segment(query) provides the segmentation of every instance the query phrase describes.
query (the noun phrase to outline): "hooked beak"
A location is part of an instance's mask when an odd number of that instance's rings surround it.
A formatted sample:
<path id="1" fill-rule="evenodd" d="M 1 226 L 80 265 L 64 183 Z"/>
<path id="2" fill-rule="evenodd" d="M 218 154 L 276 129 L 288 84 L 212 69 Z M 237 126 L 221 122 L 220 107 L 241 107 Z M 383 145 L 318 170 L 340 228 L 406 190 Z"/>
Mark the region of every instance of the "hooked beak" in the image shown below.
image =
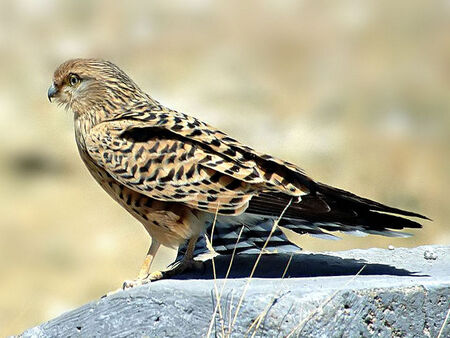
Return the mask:
<path id="1" fill-rule="evenodd" d="M 49 88 L 48 91 L 48 98 L 51 103 L 51 99 L 57 94 L 58 90 L 53 83 Z"/>

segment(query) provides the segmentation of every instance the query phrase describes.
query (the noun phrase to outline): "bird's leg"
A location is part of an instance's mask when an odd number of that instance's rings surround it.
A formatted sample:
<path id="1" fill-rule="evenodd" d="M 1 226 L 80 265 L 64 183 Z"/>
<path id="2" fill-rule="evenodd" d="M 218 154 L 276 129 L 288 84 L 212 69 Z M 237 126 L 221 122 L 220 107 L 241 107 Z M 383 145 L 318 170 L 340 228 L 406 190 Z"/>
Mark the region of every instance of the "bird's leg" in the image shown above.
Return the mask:
<path id="1" fill-rule="evenodd" d="M 160 245 L 161 244 L 153 240 L 142 266 L 137 279 L 130 281 L 125 281 L 123 285 L 123 289 L 130 288 L 148 283 L 154 281 L 171 277 L 180 274 L 189 269 L 195 268 L 199 268 L 203 266 L 203 262 L 194 261 L 194 251 L 198 236 L 194 236 L 189 239 L 185 255 L 182 260 L 173 265 L 170 269 L 162 271 L 156 271 L 150 274 L 149 272 L 154 256 Z"/>
<path id="2" fill-rule="evenodd" d="M 146 256 L 142 265 L 137 279 L 144 279 L 148 277 L 152 262 L 153 262 L 154 257 L 160 246 L 160 243 L 153 239 L 152 238 L 152 242 Z"/>
<path id="3" fill-rule="evenodd" d="M 170 269 L 163 271 L 157 271 L 150 274 L 149 277 L 152 280 L 157 280 L 171 277 L 180 274 L 189 269 L 195 268 L 199 268 L 203 266 L 203 263 L 198 261 L 194 261 L 193 256 L 194 258 L 194 252 L 196 241 L 197 243 L 198 236 L 194 236 L 189 239 L 187 247 L 186 252 L 182 260 L 174 264 Z"/>
<path id="4" fill-rule="evenodd" d="M 149 272 L 154 258 L 160 246 L 159 242 L 152 238 L 152 242 L 139 272 L 138 276 L 135 280 L 129 281 L 125 281 L 123 284 L 123 289 L 129 288 L 140 285 L 145 284 L 151 281 L 150 274 Z"/>

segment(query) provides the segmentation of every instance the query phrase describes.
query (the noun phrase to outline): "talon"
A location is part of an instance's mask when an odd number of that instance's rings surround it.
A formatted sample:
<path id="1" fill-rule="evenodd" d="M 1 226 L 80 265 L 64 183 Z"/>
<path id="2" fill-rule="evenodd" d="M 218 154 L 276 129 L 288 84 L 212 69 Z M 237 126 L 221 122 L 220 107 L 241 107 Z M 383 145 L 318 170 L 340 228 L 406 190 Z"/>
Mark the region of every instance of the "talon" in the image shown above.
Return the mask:
<path id="1" fill-rule="evenodd" d="M 148 276 L 144 278 L 138 278 L 134 280 L 128 280 L 124 281 L 122 286 L 122 290 L 124 290 L 147 284 L 147 283 L 151 282 L 150 275 L 146 275 Z"/>
<path id="2" fill-rule="evenodd" d="M 125 289 L 131 288 L 135 285 L 134 284 L 132 280 L 127 280 L 123 282 L 122 286 L 122 290 L 127 290 Z"/>
<path id="3" fill-rule="evenodd" d="M 147 277 L 150 281 L 154 281 L 159 280 L 164 278 L 164 273 L 160 271 L 156 271 L 152 273 Z"/>

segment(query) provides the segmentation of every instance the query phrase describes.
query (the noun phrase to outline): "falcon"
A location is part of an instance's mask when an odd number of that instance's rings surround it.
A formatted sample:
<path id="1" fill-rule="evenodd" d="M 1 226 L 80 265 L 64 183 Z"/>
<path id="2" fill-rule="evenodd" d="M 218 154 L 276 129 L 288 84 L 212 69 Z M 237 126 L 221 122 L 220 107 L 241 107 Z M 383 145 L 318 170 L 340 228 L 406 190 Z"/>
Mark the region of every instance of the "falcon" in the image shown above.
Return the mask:
<path id="1" fill-rule="evenodd" d="M 107 193 L 143 225 L 151 237 L 151 244 L 137 278 L 127 286 L 140 284 L 174 275 L 194 266 L 194 252 L 197 240 L 214 223 L 217 230 L 217 251 L 227 253 L 235 243 L 235 236 L 226 236 L 242 227 L 246 229 L 240 249 L 261 247 L 274 223 L 299 233 L 329 238 L 337 231 L 356 235 L 371 234 L 390 236 L 405 236 L 400 230 L 406 228 L 421 228 L 420 224 L 403 216 L 429 219 L 423 215 L 389 206 L 313 180 L 296 165 L 257 151 L 243 144 L 219 130 L 193 117 L 165 107 L 141 90 L 129 76 L 113 63 L 99 59 L 72 59 L 61 64 L 54 73 L 52 84 L 48 91 L 48 97 L 73 112 L 76 143 L 82 160 L 94 178 Z M 160 245 L 175 248 L 185 245 L 184 257 L 170 269 L 150 273 L 150 267 Z M 279 247 L 290 244 L 280 231 L 269 242 L 269 246 Z"/>

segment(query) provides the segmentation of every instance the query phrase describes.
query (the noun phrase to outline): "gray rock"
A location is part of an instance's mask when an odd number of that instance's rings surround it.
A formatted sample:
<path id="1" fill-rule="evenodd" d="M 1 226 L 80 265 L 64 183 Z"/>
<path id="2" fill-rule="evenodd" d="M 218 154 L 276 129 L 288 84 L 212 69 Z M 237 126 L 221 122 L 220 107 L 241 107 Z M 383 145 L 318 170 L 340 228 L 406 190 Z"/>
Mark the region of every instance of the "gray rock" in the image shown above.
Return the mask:
<path id="1" fill-rule="evenodd" d="M 151 284 L 118 293 L 92 302 L 24 332 L 21 337 L 69 336 L 74 337 L 98 336 L 119 337 L 131 336 L 168 337 L 194 337 L 205 336 L 210 332 L 212 336 L 230 335 L 237 337 L 248 335 L 271 337 L 339 337 L 369 336 L 412 337 L 436 337 L 441 329 L 450 307 L 450 246 L 425 246 L 412 249 L 398 248 L 391 250 L 375 249 L 315 254 L 304 252 L 293 257 L 284 279 L 280 279 L 289 259 L 290 255 L 264 255 L 247 289 L 247 278 L 255 260 L 256 255 L 242 255 L 235 258 L 229 280 L 223 280 L 230 257 L 215 257 L 218 279 L 212 278 L 211 262 L 207 262 L 203 271 L 183 275 L 176 279 L 159 281 Z M 214 315 L 217 300 L 215 285 L 220 292 L 223 287 L 219 311 Z M 450 337 L 450 318 L 441 333 L 441 337 Z M 433 252 L 437 259 L 428 260 L 424 258 L 424 252 Z M 237 315 L 236 310 L 243 291 L 247 290 Z"/>

